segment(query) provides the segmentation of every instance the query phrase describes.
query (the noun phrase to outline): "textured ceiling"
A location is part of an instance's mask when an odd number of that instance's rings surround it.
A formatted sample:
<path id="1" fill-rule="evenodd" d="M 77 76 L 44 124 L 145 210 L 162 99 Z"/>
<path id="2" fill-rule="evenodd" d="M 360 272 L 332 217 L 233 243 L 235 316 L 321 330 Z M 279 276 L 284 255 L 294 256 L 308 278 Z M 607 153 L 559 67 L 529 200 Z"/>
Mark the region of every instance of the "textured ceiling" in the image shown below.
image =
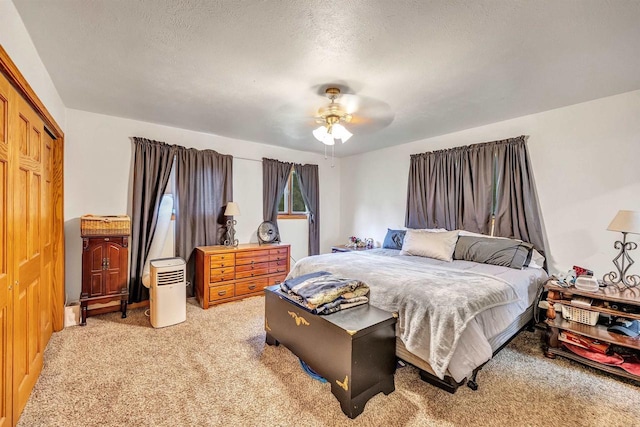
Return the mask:
<path id="1" fill-rule="evenodd" d="M 319 94 L 330 83 L 338 83 L 352 95 L 344 98 L 355 111 L 352 139 L 335 149 L 338 156 L 350 155 L 633 90 L 640 88 L 640 1 L 613 0 L 359 1 L 286 0 L 256 1 L 144 0 L 13 0 L 66 107 L 173 126 L 308 151 L 322 152 L 324 146 L 312 138 L 313 115 L 327 100 Z"/>

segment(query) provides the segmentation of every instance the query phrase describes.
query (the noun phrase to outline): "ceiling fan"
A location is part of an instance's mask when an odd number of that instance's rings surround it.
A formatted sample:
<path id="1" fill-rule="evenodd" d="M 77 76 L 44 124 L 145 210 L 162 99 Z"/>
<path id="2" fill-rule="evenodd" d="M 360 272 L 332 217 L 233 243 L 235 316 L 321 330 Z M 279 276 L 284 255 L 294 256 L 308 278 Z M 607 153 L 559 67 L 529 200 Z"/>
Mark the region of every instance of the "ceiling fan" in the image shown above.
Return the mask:
<path id="1" fill-rule="evenodd" d="M 318 110 L 318 114 L 315 118 L 316 122 L 321 125 L 312 132 L 314 137 L 319 141 L 326 145 L 333 146 L 336 140 L 340 140 L 343 144 L 354 135 L 344 127 L 343 123 L 349 123 L 352 119 L 352 115 L 348 113 L 346 107 L 336 101 L 341 95 L 340 89 L 335 87 L 329 87 L 325 90 L 325 94 L 330 100 L 330 104 Z"/>

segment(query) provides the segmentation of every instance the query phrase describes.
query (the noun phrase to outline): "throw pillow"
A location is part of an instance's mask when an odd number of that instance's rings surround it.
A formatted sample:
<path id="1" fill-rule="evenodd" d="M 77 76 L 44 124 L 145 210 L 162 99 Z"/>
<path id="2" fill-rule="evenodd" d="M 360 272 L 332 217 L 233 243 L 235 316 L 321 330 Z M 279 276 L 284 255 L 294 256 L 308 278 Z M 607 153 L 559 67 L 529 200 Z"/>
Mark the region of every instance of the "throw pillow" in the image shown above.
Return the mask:
<path id="1" fill-rule="evenodd" d="M 406 231 L 407 230 L 396 230 L 388 229 L 387 233 L 384 239 L 382 247 L 388 249 L 402 249 L 402 247 Z"/>
<path id="2" fill-rule="evenodd" d="M 463 260 L 508 267 L 516 269 L 521 269 L 530 258 L 533 247 L 530 244 L 515 240 L 504 238 L 498 239 L 487 237 L 460 236 L 456 245 L 454 255 L 454 259 L 459 260 Z"/>
<path id="3" fill-rule="evenodd" d="M 431 232 L 423 230 L 410 230 L 406 232 L 400 255 L 411 255 L 427 257 L 441 260 L 449 262 L 452 261 L 452 257 L 458 237 L 458 231 L 436 232 Z"/>

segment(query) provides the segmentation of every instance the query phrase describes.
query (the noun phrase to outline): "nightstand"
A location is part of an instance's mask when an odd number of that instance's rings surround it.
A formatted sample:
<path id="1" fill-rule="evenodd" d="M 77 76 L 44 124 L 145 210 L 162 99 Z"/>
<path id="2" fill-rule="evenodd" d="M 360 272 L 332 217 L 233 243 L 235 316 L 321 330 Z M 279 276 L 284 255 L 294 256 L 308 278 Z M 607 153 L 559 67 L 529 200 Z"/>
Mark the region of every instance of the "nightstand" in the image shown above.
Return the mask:
<path id="1" fill-rule="evenodd" d="M 595 321 L 586 323 L 592 315 L 596 318 L 601 314 L 633 320 L 640 320 L 640 298 L 638 294 L 638 289 L 633 288 L 620 291 L 614 285 L 602 288 L 595 292 L 581 291 L 574 287 L 564 288 L 557 285 L 553 281 L 549 281 L 544 287 L 548 292 L 547 300 L 550 306 L 548 310 L 546 323 L 547 329 L 544 339 L 545 356 L 552 358 L 558 355 L 607 372 L 640 382 L 640 376 L 625 371 L 618 366 L 602 364 L 580 356 L 566 349 L 562 345 L 560 334 L 565 331 L 584 336 L 602 343 L 614 344 L 636 352 L 640 350 L 640 341 L 636 338 L 614 333 L 608 331 L 606 326 Z M 565 319 L 562 313 L 556 313 L 552 307 L 557 303 L 564 305 L 566 310 L 573 310 L 570 315 L 584 320 L 585 323 Z M 589 299 L 592 303 L 586 306 L 576 302 L 575 297 L 584 297 Z"/>
<path id="2" fill-rule="evenodd" d="M 373 249 L 374 248 L 360 247 L 349 247 L 345 245 L 337 245 L 331 247 L 332 253 L 341 252 L 362 251 Z"/>

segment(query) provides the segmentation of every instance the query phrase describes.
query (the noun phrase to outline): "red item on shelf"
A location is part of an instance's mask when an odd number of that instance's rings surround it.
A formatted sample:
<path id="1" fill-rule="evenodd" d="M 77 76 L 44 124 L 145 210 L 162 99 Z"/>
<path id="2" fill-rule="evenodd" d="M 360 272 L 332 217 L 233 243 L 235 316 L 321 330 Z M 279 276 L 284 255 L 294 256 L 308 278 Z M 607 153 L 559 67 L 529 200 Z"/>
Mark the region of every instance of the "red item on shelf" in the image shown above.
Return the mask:
<path id="1" fill-rule="evenodd" d="M 626 357 L 624 363 L 620 364 L 619 367 L 620 367 L 629 373 L 640 376 L 640 359 L 639 361 L 637 357 L 632 356 L 632 357 Z"/>
<path id="2" fill-rule="evenodd" d="M 560 341 L 584 348 L 589 350 L 603 354 L 606 354 L 609 348 L 609 344 L 600 342 L 591 338 L 577 334 L 567 331 L 562 331 L 559 336 Z"/>
<path id="3" fill-rule="evenodd" d="M 611 355 L 607 355 L 588 350 L 584 348 L 570 344 L 565 342 L 563 344 L 567 349 L 576 354 L 580 356 L 596 362 L 608 365 L 615 366 L 619 366 L 623 364 L 624 360 L 621 356 L 615 353 Z"/>

